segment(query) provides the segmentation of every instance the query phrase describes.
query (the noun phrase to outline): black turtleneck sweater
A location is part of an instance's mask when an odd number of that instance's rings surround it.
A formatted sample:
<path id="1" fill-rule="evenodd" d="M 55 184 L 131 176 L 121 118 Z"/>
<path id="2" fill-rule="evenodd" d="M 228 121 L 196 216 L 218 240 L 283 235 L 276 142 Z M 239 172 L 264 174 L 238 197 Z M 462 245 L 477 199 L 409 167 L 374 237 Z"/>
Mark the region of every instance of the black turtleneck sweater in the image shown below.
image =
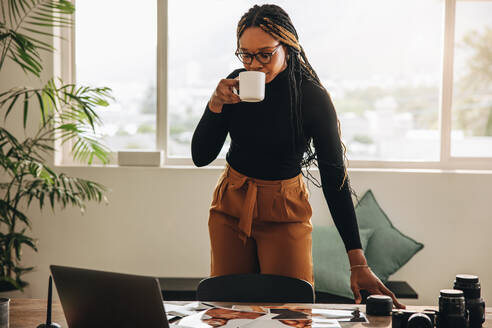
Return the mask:
<path id="1" fill-rule="evenodd" d="M 268 180 L 288 179 L 297 176 L 301 171 L 301 160 L 306 149 L 305 145 L 299 146 L 294 150 L 292 143 L 292 128 L 290 118 L 290 106 L 288 70 L 281 71 L 270 83 L 265 85 L 265 99 L 260 102 L 243 102 L 223 105 L 222 113 L 214 113 L 207 106 L 192 138 L 192 157 L 196 166 L 206 166 L 217 157 L 229 132 L 231 143 L 226 159 L 230 166 L 239 172 L 250 177 Z M 343 152 L 338 133 L 336 113 L 330 97 L 326 91 L 307 79 L 303 79 L 301 86 L 302 98 L 302 115 L 304 134 L 313 138 L 320 173 L 323 192 L 333 219 L 347 250 L 362 248 L 353 204 L 347 182 L 340 190 L 344 175 Z M 232 72 L 227 78 L 232 79 L 246 69 L 239 69 Z"/>

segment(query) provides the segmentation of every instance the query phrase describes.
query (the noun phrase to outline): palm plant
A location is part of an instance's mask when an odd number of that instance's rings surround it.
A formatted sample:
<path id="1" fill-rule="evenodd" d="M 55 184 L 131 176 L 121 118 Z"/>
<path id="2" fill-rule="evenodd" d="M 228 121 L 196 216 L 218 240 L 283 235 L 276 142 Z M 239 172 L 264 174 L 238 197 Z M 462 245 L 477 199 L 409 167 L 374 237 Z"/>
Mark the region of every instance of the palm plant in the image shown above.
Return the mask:
<path id="1" fill-rule="evenodd" d="M 46 203 L 54 210 L 56 205 L 64 208 L 68 205 L 78 206 L 83 212 L 85 202 L 94 200 L 98 202 L 105 200 L 106 187 L 95 182 L 58 173 L 50 167 L 45 158 L 54 152 L 55 138 L 63 143 L 70 142 L 74 159 L 91 164 L 96 157 L 101 163 L 109 163 L 109 150 L 98 141 L 95 126 L 101 123 L 97 110 L 99 106 L 107 106 L 111 96 L 109 87 L 97 88 L 67 84 L 60 80 L 53 78 L 40 88 L 33 88 L 14 86 L 0 94 L 0 109 L 3 113 L 5 123 L 11 112 L 17 109 L 22 110 L 23 128 L 27 134 L 28 114 L 33 106 L 39 107 L 41 120 L 34 133 L 20 140 L 4 126 L 0 127 L 0 240 L 0 290 L 21 289 L 27 284 L 21 276 L 34 268 L 21 265 L 22 247 L 28 247 L 37 251 L 36 240 L 27 235 L 30 226 L 30 219 L 21 210 L 37 202 L 41 210 Z M 0 77 L 5 63 L 9 61 L 17 64 L 28 75 L 33 75 L 39 78 L 43 68 L 40 51 L 54 52 L 52 45 L 42 40 L 43 37 L 58 37 L 52 33 L 53 27 L 67 28 L 73 25 L 72 15 L 75 9 L 69 0 L 2 0 L 0 6 Z"/>

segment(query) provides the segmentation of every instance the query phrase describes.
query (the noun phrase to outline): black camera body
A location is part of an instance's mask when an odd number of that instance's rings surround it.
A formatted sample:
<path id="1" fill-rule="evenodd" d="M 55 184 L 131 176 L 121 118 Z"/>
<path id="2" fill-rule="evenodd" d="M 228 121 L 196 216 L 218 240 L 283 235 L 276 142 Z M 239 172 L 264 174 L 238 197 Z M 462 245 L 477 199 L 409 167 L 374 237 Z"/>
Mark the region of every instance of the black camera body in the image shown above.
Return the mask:
<path id="1" fill-rule="evenodd" d="M 392 327 L 395 328 L 419 327 L 426 328 L 431 328 L 435 326 L 436 322 L 437 311 L 428 311 L 418 312 L 406 310 L 393 310 L 392 315 Z"/>
<path id="2" fill-rule="evenodd" d="M 450 316 L 440 315 L 438 311 L 432 311 L 428 310 L 421 312 L 394 310 L 392 313 L 392 328 L 431 328 L 435 327 L 440 328 L 469 328 L 469 321 L 467 316 Z"/>
<path id="3" fill-rule="evenodd" d="M 440 328 L 469 328 L 469 321 L 467 316 L 440 316 L 438 311 L 432 311 L 428 310 L 420 312 L 401 310 L 393 310 L 392 315 L 392 328 L 431 328 L 435 327 Z"/>

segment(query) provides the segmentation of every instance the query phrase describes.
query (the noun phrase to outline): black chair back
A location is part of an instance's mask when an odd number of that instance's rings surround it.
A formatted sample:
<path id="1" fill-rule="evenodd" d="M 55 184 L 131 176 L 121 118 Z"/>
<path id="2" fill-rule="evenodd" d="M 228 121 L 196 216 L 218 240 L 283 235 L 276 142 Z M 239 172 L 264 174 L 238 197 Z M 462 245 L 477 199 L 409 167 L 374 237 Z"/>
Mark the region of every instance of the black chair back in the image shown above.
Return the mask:
<path id="1" fill-rule="evenodd" d="M 315 303 L 315 295 L 312 285 L 307 281 L 295 278 L 285 276 L 265 274 L 237 274 L 212 277 L 203 279 L 199 284 L 197 290 L 197 300 L 202 301 L 244 302 L 294 303 Z"/>

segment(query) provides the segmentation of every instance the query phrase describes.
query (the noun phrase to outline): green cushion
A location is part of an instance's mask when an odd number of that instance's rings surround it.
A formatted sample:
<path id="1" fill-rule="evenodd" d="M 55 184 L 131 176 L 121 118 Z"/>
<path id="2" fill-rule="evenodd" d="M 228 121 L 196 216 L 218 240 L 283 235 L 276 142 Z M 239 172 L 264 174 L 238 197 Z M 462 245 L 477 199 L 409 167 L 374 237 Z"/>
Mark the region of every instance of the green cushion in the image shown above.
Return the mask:
<path id="1" fill-rule="evenodd" d="M 313 266 L 314 272 L 315 290 L 352 299 L 354 299 L 350 286 L 350 266 L 343 242 L 335 226 L 313 226 L 312 238 Z M 360 229 L 360 236 L 363 249 L 365 249 L 368 242 L 373 234 L 374 230 L 370 229 Z"/>
<path id="2" fill-rule="evenodd" d="M 392 224 L 388 217 L 378 204 L 371 190 L 368 190 L 359 201 L 355 208 L 357 218 L 360 229 L 373 229 L 374 233 L 369 241 L 365 254 L 369 265 L 375 274 L 385 283 L 390 276 L 398 270 L 413 257 L 416 253 L 422 249 L 424 245 L 405 235 L 396 228 Z"/>

